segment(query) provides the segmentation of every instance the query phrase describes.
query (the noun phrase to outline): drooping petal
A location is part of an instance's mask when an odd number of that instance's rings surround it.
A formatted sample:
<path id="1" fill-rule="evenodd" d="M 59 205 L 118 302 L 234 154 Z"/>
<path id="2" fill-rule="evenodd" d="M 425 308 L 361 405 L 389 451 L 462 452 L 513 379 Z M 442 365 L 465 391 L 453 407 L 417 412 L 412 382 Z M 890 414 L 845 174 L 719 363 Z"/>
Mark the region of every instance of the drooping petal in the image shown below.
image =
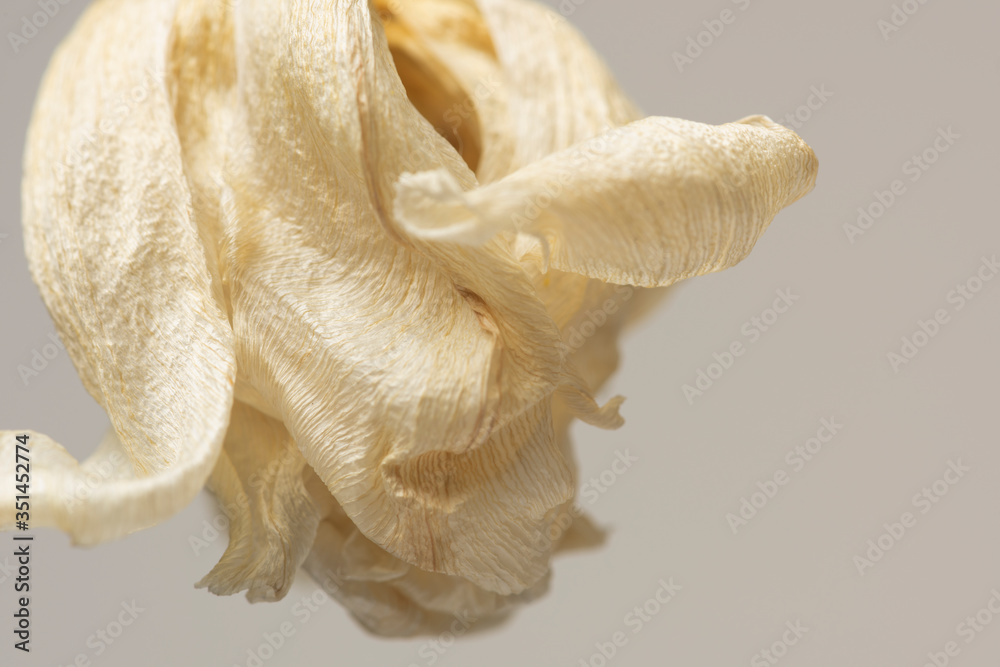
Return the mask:
<path id="1" fill-rule="evenodd" d="M 502 613 L 513 605 L 513 599 L 482 589 L 460 577 L 431 573 L 412 566 L 383 551 L 364 537 L 340 510 L 320 523 L 315 544 L 304 567 L 325 590 L 341 602 L 364 627 L 376 634 L 386 636 L 409 636 L 446 630 L 455 617 L 462 617 L 471 622 Z M 518 600 L 539 594 L 547 588 L 547 578 L 533 584 L 531 591 L 518 594 Z M 355 551 L 366 551 L 373 560 L 359 561 Z"/>
<path id="2" fill-rule="evenodd" d="M 393 25 L 402 23 L 437 56 L 436 65 L 447 67 L 464 89 L 467 98 L 442 114 L 453 133 L 464 128 L 466 121 L 478 121 L 482 158 L 475 172 L 480 183 L 489 183 L 532 161 L 640 117 L 638 112 L 583 37 L 553 11 L 532 2 L 475 2 L 471 0 L 413 0 L 403 3 L 381 0 L 375 4 L 380 8 L 391 50 L 394 44 Z M 626 289 L 586 277 L 551 269 L 540 275 L 538 264 L 525 258 L 538 244 L 518 242 L 513 249 L 527 271 L 547 311 L 561 331 L 568 357 L 588 386 L 596 390 L 617 365 L 615 338 L 637 303 L 652 301 L 650 290 Z"/>
<path id="3" fill-rule="evenodd" d="M 249 145 L 252 155 L 227 173 L 228 274 L 241 371 L 266 403 L 274 405 L 305 457 L 364 535 L 394 556 L 428 571 L 465 577 L 488 590 L 507 595 L 528 588 L 546 574 L 548 554 L 532 546 L 573 491 L 568 465 L 554 441 L 548 410 L 552 392 L 568 381 L 558 331 L 504 238 L 477 248 L 415 242 L 401 234 L 390 210 L 397 175 L 408 169 L 446 169 L 469 188 L 475 185 L 474 176 L 456 152 L 412 106 L 396 73 L 384 35 L 364 2 L 280 3 L 244 0 L 237 6 L 237 56 L 242 116 L 232 141 Z"/>
<path id="4" fill-rule="evenodd" d="M 535 235 L 547 249 L 550 266 L 613 283 L 652 287 L 727 268 L 744 259 L 778 211 L 805 195 L 815 185 L 817 162 L 814 153 L 794 132 L 760 115 L 717 127 L 679 119 L 652 117 L 640 120 L 534 162 L 498 182 L 468 191 L 444 170 L 404 175 L 399 181 L 395 212 L 410 233 L 427 239 L 475 244 L 483 243 L 502 230 L 517 230 Z"/>
<path id="5" fill-rule="evenodd" d="M 303 567 L 323 589 L 341 602 L 364 627 L 378 635 L 405 636 L 450 631 L 455 634 L 471 633 L 491 627 L 501 620 L 508 611 L 543 594 L 548 588 L 548 577 L 543 578 L 521 593 L 505 596 L 484 589 L 461 577 L 425 571 L 402 561 L 383 550 L 364 536 L 336 503 L 332 501 L 319 528 L 313 548 Z M 539 539 L 539 549 L 568 550 L 592 545 L 602 540 L 602 534 L 578 511 L 562 508 L 554 526 Z M 321 481 L 315 480 L 321 491 L 326 493 Z"/>
<path id="6" fill-rule="evenodd" d="M 281 423 L 240 402 L 235 402 L 223 451 L 208 483 L 229 519 L 229 546 L 219 562 L 198 585 L 220 596 L 246 591 L 250 602 L 281 599 L 288 591 L 299 567 L 312 547 L 320 517 L 320 508 L 306 489 L 305 480 L 312 472 L 286 430 Z"/>
<path id="7" fill-rule="evenodd" d="M 154 0 L 104 0 L 91 6 L 55 56 L 44 79 L 28 136 L 23 189 L 25 245 L 32 273 L 83 383 L 109 415 L 119 444 L 105 445 L 82 467 L 58 443 L 32 433 L 32 525 L 58 526 L 84 545 L 112 539 L 163 520 L 185 506 L 204 485 L 220 452 L 229 417 L 235 371 L 231 329 L 213 294 L 204 248 L 191 217 L 190 194 L 185 181 L 164 78 L 164 52 L 173 6 Z M 13 480 L 15 433 L 7 431 L 0 440 L 0 473 Z M 112 466 L 105 475 L 92 474 L 119 445 L 130 465 Z M 11 527 L 13 502 L 2 502 L 0 526 Z M 9 484 L 0 493 L 7 499 Z"/>

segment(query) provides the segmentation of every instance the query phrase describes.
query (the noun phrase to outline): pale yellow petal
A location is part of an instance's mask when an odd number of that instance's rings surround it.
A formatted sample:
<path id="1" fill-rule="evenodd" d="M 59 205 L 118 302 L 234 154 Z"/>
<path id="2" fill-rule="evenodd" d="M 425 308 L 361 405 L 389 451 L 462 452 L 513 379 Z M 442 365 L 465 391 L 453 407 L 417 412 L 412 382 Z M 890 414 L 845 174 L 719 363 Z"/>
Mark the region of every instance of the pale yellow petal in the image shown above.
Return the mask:
<path id="1" fill-rule="evenodd" d="M 504 238 L 478 248 L 416 242 L 401 234 L 391 212 L 393 185 L 404 170 L 444 168 L 469 188 L 476 179 L 451 145 L 413 108 L 396 73 L 384 35 L 364 2 L 280 3 L 244 0 L 237 7 L 240 120 L 232 142 L 250 146 L 250 157 L 230 165 L 224 199 L 229 247 L 225 280 L 230 285 L 241 372 L 264 402 L 274 407 L 304 455 L 362 534 L 396 557 L 428 571 L 463 577 L 501 595 L 525 590 L 546 575 L 548 555 L 531 547 L 555 510 L 572 496 L 572 480 L 552 434 L 548 411 L 553 391 L 574 381 L 565 367 L 559 332 Z M 583 401 L 581 408 L 598 413 L 596 405 Z"/>
<path id="2" fill-rule="evenodd" d="M 512 0 L 493 2 L 486 0 L 479 3 L 500 65 L 500 84 L 492 86 L 488 101 L 503 104 L 504 118 L 492 114 L 491 123 L 505 130 L 514 149 L 501 145 L 497 151 L 509 155 L 505 176 L 523 166 L 642 117 L 639 111 L 622 91 L 598 54 L 569 22 L 553 10 L 537 3 Z M 515 250 L 532 279 L 540 298 L 560 328 L 571 362 L 591 390 L 597 390 L 618 366 L 617 338 L 624 323 L 634 319 L 640 305 L 661 300 L 664 291 L 619 286 L 547 266 L 543 248 L 529 235 L 519 233 Z M 488 148 L 500 142 L 484 142 Z"/>
<path id="3" fill-rule="evenodd" d="M 584 37 L 556 12 L 538 3 L 524 0 L 478 0 L 502 69 L 511 130 L 517 141 L 511 168 L 520 168 L 607 130 L 640 119 L 641 113 L 621 90 L 603 61 L 593 50 Z"/>
<path id="4" fill-rule="evenodd" d="M 416 568 L 387 553 L 363 535 L 335 502 L 320 525 L 313 548 L 303 567 L 325 591 L 340 601 L 365 628 L 378 635 L 405 636 L 420 634 L 435 634 L 446 631 L 456 634 L 472 633 L 488 629 L 504 619 L 511 610 L 544 594 L 548 587 L 548 577 L 544 577 L 526 590 L 514 595 L 501 595 L 484 589 L 461 577 L 429 572 Z M 560 508 L 560 513 L 545 535 L 539 535 L 538 549 L 569 550 L 593 546 L 602 542 L 603 534 L 580 511 L 567 507 Z"/>
<path id="5" fill-rule="evenodd" d="M 411 100 L 439 133 L 446 137 L 461 153 L 480 183 L 492 182 L 510 172 L 515 154 L 515 138 L 509 124 L 505 75 L 496 54 L 486 20 L 473 0 L 409 0 L 402 2 L 379 0 L 378 6 L 396 68 Z M 414 69 L 435 71 L 438 81 L 425 86 L 425 78 L 411 76 Z M 437 100 L 436 110 L 425 102 L 429 99 Z"/>
<path id="6" fill-rule="evenodd" d="M 235 372 L 231 329 L 213 293 L 212 280 L 191 207 L 164 77 L 166 39 L 171 26 L 172 4 L 148 0 L 104 0 L 91 6 L 54 58 L 42 84 L 27 142 L 23 191 L 25 243 L 31 271 L 86 388 L 107 412 L 134 473 L 113 473 L 78 499 L 88 475 L 61 446 L 36 434 L 39 463 L 33 467 L 33 522 L 65 529 L 78 543 L 92 543 L 117 537 L 165 519 L 186 505 L 202 487 L 218 457 L 229 416 Z M 15 440 L 7 431 L 0 446 L 3 476 L 13 467 Z M 9 504 L 4 504 L 2 525 L 10 527 Z"/>
<path id="7" fill-rule="evenodd" d="M 213 292 L 221 307 L 228 313 L 228 286 L 221 282 L 221 263 L 224 259 L 222 238 L 224 233 L 221 208 L 221 192 L 229 151 L 228 141 L 233 123 L 236 75 L 232 3 L 197 0 L 174 0 L 175 7 L 171 29 L 165 44 L 167 62 L 164 74 L 180 149 L 184 174 L 190 189 L 192 214 L 204 246 L 207 264 L 213 279 Z"/>
<path id="8" fill-rule="evenodd" d="M 679 119 L 652 117 L 637 121 L 541 159 L 495 183 L 467 191 L 448 173 L 441 170 L 405 175 L 399 181 L 395 212 L 410 233 L 428 240 L 481 244 L 503 230 L 517 230 L 534 235 L 545 245 L 550 266 L 613 283 L 652 287 L 727 268 L 743 259 L 778 212 L 809 192 L 816 182 L 817 162 L 814 153 L 794 132 L 758 115 L 735 123 L 713 126 Z"/>
<path id="9" fill-rule="evenodd" d="M 229 544 L 218 564 L 197 584 L 220 596 L 246 591 L 250 602 L 281 599 L 288 591 L 299 567 L 311 549 L 320 517 L 320 508 L 306 489 L 305 480 L 312 472 L 282 424 L 247 405 L 235 402 L 223 450 L 207 486 L 216 496 L 229 521 Z"/>

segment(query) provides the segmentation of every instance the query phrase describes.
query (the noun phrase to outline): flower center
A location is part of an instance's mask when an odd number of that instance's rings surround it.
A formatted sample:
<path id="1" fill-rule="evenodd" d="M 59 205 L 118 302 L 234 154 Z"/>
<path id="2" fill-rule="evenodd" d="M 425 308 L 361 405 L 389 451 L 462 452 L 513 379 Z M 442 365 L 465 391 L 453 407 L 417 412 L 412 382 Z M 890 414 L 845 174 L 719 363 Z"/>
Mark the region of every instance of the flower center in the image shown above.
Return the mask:
<path id="1" fill-rule="evenodd" d="M 454 26 L 438 26 L 446 35 L 424 35 L 423 26 L 415 26 L 394 0 L 377 0 L 376 3 L 396 69 L 411 102 L 418 111 L 456 150 L 474 172 L 479 164 L 482 148 L 480 121 L 473 99 L 454 72 L 442 62 L 431 45 L 435 39 L 439 44 L 449 43 L 477 49 L 488 49 L 487 53 L 492 54 L 492 43 L 482 43 L 482 35 L 487 33 L 466 28 L 464 32 Z"/>

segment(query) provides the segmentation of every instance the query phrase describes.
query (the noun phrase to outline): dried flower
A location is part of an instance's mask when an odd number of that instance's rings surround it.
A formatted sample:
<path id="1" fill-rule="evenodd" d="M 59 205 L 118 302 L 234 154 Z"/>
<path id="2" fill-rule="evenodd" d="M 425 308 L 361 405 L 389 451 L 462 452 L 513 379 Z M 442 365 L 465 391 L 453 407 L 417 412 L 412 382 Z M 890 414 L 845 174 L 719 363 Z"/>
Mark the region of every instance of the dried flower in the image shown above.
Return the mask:
<path id="1" fill-rule="evenodd" d="M 82 465 L 47 437 L 33 433 L 33 523 L 64 529 L 78 544 L 95 544 L 158 523 L 184 507 L 207 482 L 231 517 L 230 547 L 201 584 L 219 595 L 246 591 L 251 600 L 280 599 L 303 563 L 375 633 L 406 634 L 497 613 L 543 591 L 553 549 L 594 540 L 594 530 L 571 509 L 577 480 L 566 430 L 573 416 L 603 427 L 619 426 L 618 398 L 601 407 L 591 397 L 617 365 L 616 336 L 661 290 L 646 290 L 731 266 L 746 256 L 775 214 L 814 187 L 816 157 L 795 133 L 759 116 L 720 126 L 640 116 L 581 37 L 554 13 L 524 0 L 407 0 L 369 3 L 343 0 L 102 0 L 93 4 L 53 59 L 41 90 L 29 134 L 23 190 L 26 247 L 32 273 L 84 385 L 109 415 L 114 430 Z M 11 466 L 14 432 L 5 432 L 1 466 Z M 13 503 L 3 499 L 0 522 L 13 526 Z"/>

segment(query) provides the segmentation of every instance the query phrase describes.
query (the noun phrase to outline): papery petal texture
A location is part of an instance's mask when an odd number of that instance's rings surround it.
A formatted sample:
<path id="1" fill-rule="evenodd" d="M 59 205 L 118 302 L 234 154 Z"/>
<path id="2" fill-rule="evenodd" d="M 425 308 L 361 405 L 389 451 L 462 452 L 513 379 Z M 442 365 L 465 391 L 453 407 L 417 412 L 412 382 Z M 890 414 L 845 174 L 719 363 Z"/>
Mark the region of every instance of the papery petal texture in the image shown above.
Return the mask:
<path id="1" fill-rule="evenodd" d="M 128 463 L 94 479 L 57 442 L 35 435 L 38 462 L 33 468 L 33 524 L 57 526 L 84 545 L 115 538 L 163 520 L 187 504 L 202 487 L 218 457 L 228 422 L 235 374 L 232 332 L 215 297 L 198 229 L 191 219 L 190 194 L 184 176 L 163 78 L 164 54 L 147 45 L 165 42 L 170 25 L 171 5 L 153 1 L 105 0 L 92 6 L 56 55 L 43 82 L 27 141 L 23 195 L 25 245 L 32 273 L 85 387 L 107 412 Z M 4 470 L 13 465 L 14 433 L 5 431 L 0 442 Z M 3 502 L 0 524 L 11 526 L 13 503 Z"/>
<path id="2" fill-rule="evenodd" d="M 581 35 L 555 12 L 525 0 L 97 0 L 57 54 L 42 85 L 25 155 L 24 230 L 31 271 L 85 386 L 108 413 L 113 429 L 82 464 L 47 436 L 27 431 L 33 452 L 32 524 L 60 527 L 84 545 L 112 539 L 168 518 L 207 485 L 230 521 L 229 547 L 197 586 L 258 601 L 282 599 L 301 565 L 367 629 L 384 636 L 488 626 L 547 589 L 553 552 L 601 543 L 604 534 L 573 504 L 578 480 L 569 432 L 573 418 L 608 429 L 621 425 L 620 396 L 600 405 L 593 396 L 618 366 L 617 338 L 678 280 L 730 267 L 746 256 L 778 212 L 810 191 L 816 180 L 816 155 L 795 133 L 759 115 L 717 126 L 664 117 L 643 117 Z M 0 475 L 12 474 L 17 431 L 0 432 Z M 0 529 L 13 527 L 13 492 L 0 488 Z"/>
<path id="3" fill-rule="evenodd" d="M 413 241 L 401 233 L 391 213 L 393 185 L 406 169 L 443 169 L 471 189 L 477 180 L 455 150 L 408 101 L 379 22 L 362 2 L 275 3 L 244 0 L 236 9 L 240 120 L 233 139 L 253 153 L 227 173 L 227 266 L 240 368 L 251 386 L 279 413 L 305 457 L 361 532 L 398 558 L 429 571 L 461 576 L 499 594 L 521 592 L 546 574 L 548 555 L 531 547 L 556 510 L 573 496 L 572 477 L 552 434 L 549 399 L 556 389 L 575 386 L 565 367 L 559 332 L 505 238 L 498 238 L 478 248 Z M 612 418 L 583 399 L 576 405 L 599 420 Z"/>
<path id="4" fill-rule="evenodd" d="M 641 118 L 641 113 L 616 83 L 608 68 L 579 32 L 555 11 L 536 3 L 519 0 L 480 1 L 480 5 L 501 70 L 498 76 L 503 85 L 491 85 L 487 99 L 502 99 L 502 118 L 492 114 L 489 124 L 504 128 L 504 141 L 485 142 L 484 150 L 508 155 L 504 176 L 543 158 Z M 665 291 L 619 286 L 547 266 L 546 249 L 527 233 L 518 234 L 515 250 L 545 306 L 560 330 L 571 363 L 587 385 L 596 392 L 617 367 L 619 359 L 617 339 L 623 326 L 637 318 L 664 295 Z M 544 204 L 544 200 L 526 203 L 528 207 Z M 612 217 L 605 224 L 614 225 L 616 218 Z"/>
<path id="5" fill-rule="evenodd" d="M 677 119 L 653 117 L 640 120 L 539 160 L 492 184 L 466 192 L 448 172 L 440 171 L 404 175 L 399 182 L 395 211 L 410 233 L 429 239 L 478 244 L 507 229 L 533 234 L 546 244 L 550 266 L 613 283 L 655 287 L 730 267 L 745 258 L 778 211 L 803 197 L 815 184 L 818 163 L 811 149 L 792 131 L 759 115 L 735 123 L 713 126 Z"/>
<path id="6" fill-rule="evenodd" d="M 312 472 L 285 428 L 280 422 L 240 402 L 235 402 L 222 453 L 207 486 L 216 496 L 229 520 L 229 544 L 220 561 L 198 585 L 220 595 L 247 591 L 247 597 L 251 602 L 281 599 L 288 592 L 297 571 L 312 547 L 321 516 L 321 505 L 307 491 L 306 482 Z"/>

